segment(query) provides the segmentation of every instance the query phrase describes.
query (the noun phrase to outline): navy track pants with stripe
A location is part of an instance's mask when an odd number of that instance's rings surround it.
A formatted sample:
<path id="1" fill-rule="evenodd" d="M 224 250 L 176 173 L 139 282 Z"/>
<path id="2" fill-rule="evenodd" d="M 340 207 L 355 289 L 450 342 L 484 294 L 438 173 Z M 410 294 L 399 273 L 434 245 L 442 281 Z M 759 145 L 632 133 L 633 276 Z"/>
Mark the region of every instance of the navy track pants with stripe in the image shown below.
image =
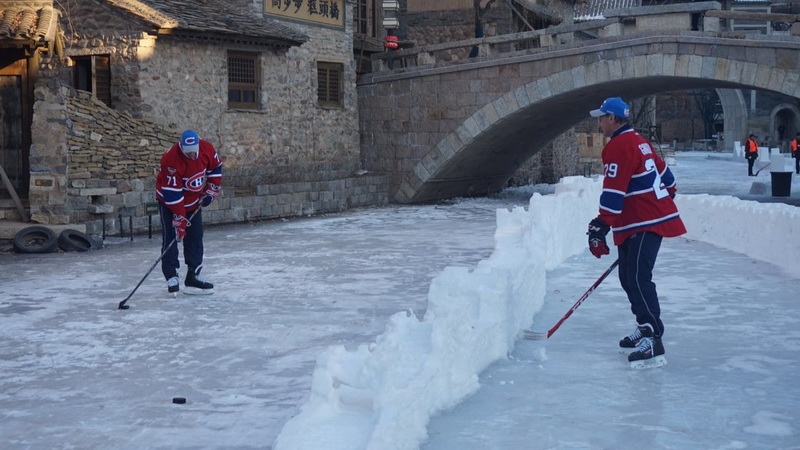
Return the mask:
<path id="1" fill-rule="evenodd" d="M 664 333 L 664 326 L 660 317 L 660 306 L 655 283 L 652 282 L 652 273 L 663 237 L 650 231 L 637 233 L 631 236 L 618 246 L 619 258 L 619 265 L 618 272 L 621 285 L 626 293 L 630 303 L 632 312 L 636 318 L 637 324 L 642 325 L 648 324 L 652 326 L 655 337 L 661 337 Z"/>

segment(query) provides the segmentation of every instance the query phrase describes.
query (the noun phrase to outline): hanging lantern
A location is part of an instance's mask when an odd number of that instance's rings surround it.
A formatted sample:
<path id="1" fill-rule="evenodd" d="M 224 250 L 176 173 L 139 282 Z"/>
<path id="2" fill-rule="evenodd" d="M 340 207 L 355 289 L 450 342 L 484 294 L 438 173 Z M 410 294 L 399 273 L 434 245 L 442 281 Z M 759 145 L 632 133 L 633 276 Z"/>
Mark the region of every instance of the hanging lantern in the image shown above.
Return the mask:
<path id="1" fill-rule="evenodd" d="M 398 37 L 393 35 L 388 35 L 384 38 L 385 40 L 384 47 L 391 50 L 398 49 L 399 47 L 398 41 Z"/>

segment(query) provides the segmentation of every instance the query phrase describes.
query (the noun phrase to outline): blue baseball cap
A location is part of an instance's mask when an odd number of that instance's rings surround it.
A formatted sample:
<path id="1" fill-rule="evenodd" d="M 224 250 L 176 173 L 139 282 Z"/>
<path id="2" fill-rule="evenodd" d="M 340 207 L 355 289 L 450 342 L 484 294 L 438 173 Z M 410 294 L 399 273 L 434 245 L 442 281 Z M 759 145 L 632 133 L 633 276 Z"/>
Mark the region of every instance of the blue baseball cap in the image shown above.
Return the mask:
<path id="1" fill-rule="evenodd" d="M 621 97 L 613 97 L 605 100 L 599 109 L 590 111 L 590 115 L 593 117 L 600 117 L 608 114 L 612 114 L 617 117 L 624 119 L 628 119 L 630 114 L 628 104 L 623 101 Z"/>
<path id="2" fill-rule="evenodd" d="M 200 140 L 198 135 L 195 131 L 191 130 L 185 130 L 182 135 L 179 144 L 183 153 L 188 157 L 193 158 L 197 158 L 199 151 L 199 146 Z"/>

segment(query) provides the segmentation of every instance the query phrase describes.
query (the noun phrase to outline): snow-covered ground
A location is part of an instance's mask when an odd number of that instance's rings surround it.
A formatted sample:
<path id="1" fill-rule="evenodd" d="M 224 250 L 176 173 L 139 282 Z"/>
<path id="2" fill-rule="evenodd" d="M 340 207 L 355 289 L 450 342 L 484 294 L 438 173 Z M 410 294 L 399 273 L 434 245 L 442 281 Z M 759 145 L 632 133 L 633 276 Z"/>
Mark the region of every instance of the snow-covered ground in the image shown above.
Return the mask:
<path id="1" fill-rule="evenodd" d="M 598 261 L 585 250 L 585 223 L 596 213 L 599 185 L 595 179 L 568 178 L 554 189 L 551 185 L 508 191 L 492 199 L 465 200 L 433 206 L 395 206 L 292 221 L 208 228 L 206 273 L 218 285 L 213 297 L 168 296 L 157 269 L 129 302 L 128 312 L 116 309 L 158 256 L 159 242 L 138 238 L 90 254 L 0 255 L 0 448 L 275 448 L 277 449 L 799 448 L 800 395 L 795 385 L 799 365 L 796 294 L 800 290 L 800 208 L 688 193 L 749 196 L 752 181 L 767 182 L 770 172 L 747 178 L 745 163 L 726 154 L 680 153 L 674 168 L 679 185 L 678 203 L 690 233 L 686 237 L 666 240 L 654 274 L 662 298 L 668 366 L 650 371 L 632 371 L 616 349 L 616 340 L 633 329 L 633 320 L 614 275 L 605 281 L 548 342 L 520 341 L 515 338 L 520 327 L 543 330 L 554 324 L 613 260 L 608 257 Z M 187 397 L 186 405 L 171 403 L 172 396 Z M 800 185 L 793 179 L 793 200 Z"/>

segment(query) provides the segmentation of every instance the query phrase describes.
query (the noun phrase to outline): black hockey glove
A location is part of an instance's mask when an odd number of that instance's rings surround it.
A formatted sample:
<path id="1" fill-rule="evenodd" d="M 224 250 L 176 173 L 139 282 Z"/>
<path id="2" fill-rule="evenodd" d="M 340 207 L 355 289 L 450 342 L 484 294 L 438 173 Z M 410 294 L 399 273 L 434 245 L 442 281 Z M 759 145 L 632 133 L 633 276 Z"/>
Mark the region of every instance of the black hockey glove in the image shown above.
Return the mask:
<path id="1" fill-rule="evenodd" d="M 607 245 L 605 237 L 610 230 L 610 227 L 595 217 L 589 224 L 587 233 L 588 237 L 588 243 L 590 251 L 595 257 L 599 258 L 610 253 L 609 247 Z"/>

